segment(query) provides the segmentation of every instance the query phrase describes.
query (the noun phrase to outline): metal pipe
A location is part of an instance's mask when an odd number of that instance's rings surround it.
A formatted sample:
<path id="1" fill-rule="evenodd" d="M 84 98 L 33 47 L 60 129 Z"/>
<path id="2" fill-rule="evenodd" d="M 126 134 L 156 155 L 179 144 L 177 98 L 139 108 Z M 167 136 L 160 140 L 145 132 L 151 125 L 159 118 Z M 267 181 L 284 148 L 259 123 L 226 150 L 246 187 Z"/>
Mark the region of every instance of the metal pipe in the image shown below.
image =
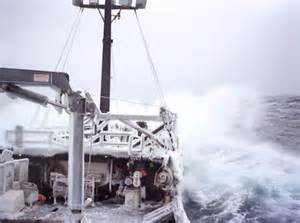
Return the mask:
<path id="1" fill-rule="evenodd" d="M 110 165 L 109 180 L 109 192 L 113 191 L 112 190 L 112 182 L 113 168 L 113 160 L 111 157 L 110 161 Z"/>
<path id="2" fill-rule="evenodd" d="M 107 113 L 109 114 L 100 114 L 96 117 L 101 120 L 114 120 L 118 119 L 129 120 L 146 121 L 161 122 L 162 120 L 163 119 L 159 116 L 141 115 L 127 115 L 117 114 L 113 114 Z"/>
<path id="3" fill-rule="evenodd" d="M 110 90 L 111 68 L 111 46 L 112 42 L 111 35 L 111 29 L 112 17 L 111 19 L 112 4 L 111 0 L 105 0 L 105 5 L 104 26 L 103 48 L 102 61 L 102 70 L 101 87 L 101 91 L 100 96 L 101 94 L 100 103 L 100 109 L 102 113 L 106 113 L 110 111 Z"/>
<path id="4" fill-rule="evenodd" d="M 68 162 L 68 205 L 72 212 L 81 211 L 83 206 L 84 192 L 84 162 L 83 139 L 83 122 L 84 114 L 76 112 L 71 112 L 70 119 L 70 144 Z"/>
<path id="5" fill-rule="evenodd" d="M 12 84 L 4 84 L 6 85 L 2 85 L 1 88 L 8 93 L 9 93 L 15 96 L 32 102 L 37 103 L 41 105 L 46 106 L 49 100 L 48 97 L 34 92 L 20 87 Z"/>
<path id="6" fill-rule="evenodd" d="M 152 139 L 162 147 L 167 148 L 167 146 L 162 142 L 153 134 L 145 129 L 144 129 L 133 123 L 127 120 L 124 120 L 120 119 L 120 121 L 138 131 L 142 133 Z"/>
<path id="7" fill-rule="evenodd" d="M 2 90 L 8 92 L 6 93 L 11 94 L 19 98 L 26 100 L 45 106 L 48 104 L 52 105 L 58 108 L 67 109 L 67 106 L 64 105 L 56 102 L 54 101 L 49 100 L 47 96 L 37 93 L 27 89 L 25 89 L 13 84 L 4 84 L 0 86 Z"/>

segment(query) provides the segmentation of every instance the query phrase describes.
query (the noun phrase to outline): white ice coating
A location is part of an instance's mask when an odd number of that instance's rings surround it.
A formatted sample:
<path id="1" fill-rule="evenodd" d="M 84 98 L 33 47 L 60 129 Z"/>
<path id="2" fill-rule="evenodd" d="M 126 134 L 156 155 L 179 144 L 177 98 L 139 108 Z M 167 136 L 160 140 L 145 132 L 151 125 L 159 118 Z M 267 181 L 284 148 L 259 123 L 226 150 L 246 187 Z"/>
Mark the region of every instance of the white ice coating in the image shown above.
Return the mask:
<path id="1" fill-rule="evenodd" d="M 2 134 L 4 134 L 6 130 L 13 130 L 16 125 L 22 125 L 24 128 L 23 137 L 25 138 L 26 134 L 30 134 L 32 133 L 25 130 L 42 130 L 42 132 L 35 132 L 31 134 L 49 134 L 47 131 L 58 131 L 57 129 L 68 129 L 68 115 L 63 112 L 59 114 L 51 107 L 47 108 L 47 109 L 19 99 L 11 99 L 5 98 L 2 102 L 0 110 L 3 116 L 7 117 L 6 121 L 2 123 Z M 184 178 L 182 177 L 183 167 L 181 160 L 183 155 L 177 151 L 172 151 L 162 147 L 159 148 L 153 144 L 152 148 L 144 147 L 139 157 L 146 158 L 152 160 L 163 158 L 164 159 L 163 163 L 168 164 L 170 159 L 171 168 L 173 171 L 175 178 L 180 181 Z M 177 222 L 185 223 L 189 222 L 183 208 L 182 199 L 180 191 L 177 191 L 175 197 L 172 202 L 166 204 L 152 212 L 147 213 L 144 217 L 148 215 L 155 216 L 159 219 L 168 211 L 168 213 L 176 212 L 175 217 Z M 50 156 L 57 152 L 68 151 L 68 143 L 60 146 L 57 144 L 47 144 L 49 136 L 45 135 L 46 143 L 35 144 L 35 148 L 32 147 L 32 139 L 26 148 L 26 139 L 23 144 L 26 151 L 22 151 L 23 148 L 15 148 L 14 152 L 20 153 L 27 152 L 25 154 Z M 84 148 L 86 151 L 91 151 L 92 154 L 106 154 L 104 155 L 115 153 L 115 157 L 119 157 L 121 156 L 128 157 L 128 150 L 123 150 L 119 147 L 116 148 L 107 146 L 97 150 L 97 145 L 89 150 L 89 146 L 88 143 L 84 143 Z M 137 106 L 133 106 L 127 107 L 128 109 L 124 106 L 119 113 L 136 114 L 141 114 L 146 115 L 155 110 L 153 109 L 137 109 Z M 169 138 L 160 133 L 156 135 L 161 139 Z M 159 107 L 155 106 L 156 110 L 154 114 L 159 115 Z M 155 221 L 150 219 L 150 221 L 142 221 L 148 223 Z M 38 139 L 42 138 L 42 135 L 39 135 Z M 6 97 L 6 95 L 1 95 L 2 97 Z M 12 117 L 9 113 L 14 114 Z M 113 110 L 117 107 L 113 106 Z M 144 144 L 142 140 L 140 144 Z M 167 145 L 167 141 L 163 142 Z"/>
<path id="2" fill-rule="evenodd" d="M 221 201 L 222 210 L 214 216 L 221 219 L 229 213 L 233 215 L 233 222 L 242 222 L 245 217 L 243 213 L 239 211 L 245 202 L 249 200 L 263 204 L 265 208 L 263 214 L 283 222 L 291 216 L 299 219 L 300 195 L 300 159 L 281 149 L 280 146 L 261 139 L 256 135 L 255 128 L 264 114 L 264 107 L 260 100 L 262 98 L 256 92 L 248 88 L 232 87 L 223 87 L 215 89 L 200 97 L 196 97 L 189 95 L 177 95 L 167 99 L 172 110 L 178 112 L 180 146 L 184 151 L 184 164 L 186 168 L 184 180 L 184 186 L 200 204 L 202 208 L 207 208 L 215 201 Z M 3 100 L 5 96 L 0 94 L 1 100 L 0 108 L 1 118 L 1 131 L 8 128 L 13 129 L 16 124 L 23 122 L 30 127 L 30 118 L 37 106 L 27 102 L 17 101 L 33 109 L 25 109 L 15 103 L 12 103 L 11 99 Z M 201 220 L 205 220 L 210 217 L 204 215 Z M 123 110 L 120 105 L 117 110 Z"/>

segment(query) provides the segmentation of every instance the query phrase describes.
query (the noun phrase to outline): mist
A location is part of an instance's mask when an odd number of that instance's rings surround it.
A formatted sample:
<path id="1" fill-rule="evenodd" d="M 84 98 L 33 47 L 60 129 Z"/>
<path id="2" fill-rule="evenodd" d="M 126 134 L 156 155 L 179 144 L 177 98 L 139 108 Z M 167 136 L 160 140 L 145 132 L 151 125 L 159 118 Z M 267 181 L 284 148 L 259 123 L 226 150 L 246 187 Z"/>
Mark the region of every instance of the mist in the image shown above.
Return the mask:
<path id="1" fill-rule="evenodd" d="M 171 0 L 159 1 L 155 0 L 148 1 L 147 10 L 140 10 L 139 15 L 153 59 L 158 71 L 160 81 L 166 95 L 175 94 L 179 91 L 199 96 L 211 89 L 224 84 L 246 85 L 268 95 L 293 94 L 299 94 L 300 79 L 298 74 L 300 69 L 297 59 L 300 51 L 299 36 L 299 13 L 300 5 L 299 1 L 287 0 L 246 1 L 238 0 L 221 1 Z M 3 31 L 0 38 L 0 66 L 49 70 L 53 70 L 76 15 L 78 9 L 72 6 L 69 0 L 59 0 L 45 1 L 31 0 L 19 2 L 4 0 L 0 4 L 0 26 Z M 151 103 L 158 99 L 154 82 L 146 57 L 133 12 L 121 12 L 121 20 L 116 20 L 113 27 L 113 49 L 112 96 L 116 98 L 123 98 Z M 103 24 L 97 11 L 86 10 L 83 14 L 80 26 L 71 53 L 64 70 L 71 75 L 71 83 L 74 89 L 85 89 L 98 97 L 100 89 L 101 45 Z"/>

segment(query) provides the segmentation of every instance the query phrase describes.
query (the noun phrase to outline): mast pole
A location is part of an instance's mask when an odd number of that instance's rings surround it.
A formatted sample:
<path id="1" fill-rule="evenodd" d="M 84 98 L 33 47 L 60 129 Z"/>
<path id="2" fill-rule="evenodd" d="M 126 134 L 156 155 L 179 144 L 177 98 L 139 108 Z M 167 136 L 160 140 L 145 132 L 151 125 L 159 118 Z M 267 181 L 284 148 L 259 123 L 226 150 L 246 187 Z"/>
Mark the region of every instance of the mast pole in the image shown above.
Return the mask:
<path id="1" fill-rule="evenodd" d="M 111 69 L 111 47 L 112 43 L 111 34 L 111 26 L 112 20 L 111 16 L 112 6 L 111 0 L 105 0 L 104 30 L 103 35 L 103 43 L 102 64 L 102 75 L 101 82 L 100 103 L 100 111 L 103 113 L 108 113 L 110 110 L 110 101 Z"/>

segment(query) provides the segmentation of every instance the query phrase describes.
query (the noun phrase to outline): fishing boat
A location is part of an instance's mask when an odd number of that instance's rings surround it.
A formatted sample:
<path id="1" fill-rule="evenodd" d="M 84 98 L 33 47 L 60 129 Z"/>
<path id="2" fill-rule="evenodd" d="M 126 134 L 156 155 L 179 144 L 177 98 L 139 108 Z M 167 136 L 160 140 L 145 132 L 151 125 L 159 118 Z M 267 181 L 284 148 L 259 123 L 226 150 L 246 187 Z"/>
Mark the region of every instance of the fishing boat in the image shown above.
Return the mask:
<path id="1" fill-rule="evenodd" d="M 183 176 L 182 151 L 179 146 L 176 131 L 176 115 L 163 106 L 158 109 L 156 115 L 130 114 L 116 114 L 111 111 L 110 83 L 111 79 L 111 26 L 122 10 L 130 10 L 135 12 L 146 7 L 147 0 L 107 0 L 103 1 L 93 0 L 73 0 L 73 5 L 79 8 L 79 12 L 86 10 L 98 10 L 104 21 L 101 89 L 100 96 L 100 107 L 96 104 L 91 94 L 79 92 L 71 88 L 69 74 L 63 72 L 8 68 L 0 68 L 0 92 L 12 98 L 20 98 L 47 107 L 54 107 L 59 112 L 65 112 L 69 117 L 69 128 L 39 128 L 31 129 L 21 126 L 17 126 L 13 129 L 8 129 L 5 134 L 6 143 L 0 147 L 0 221 L 11 222 L 134 222 L 138 223 L 163 222 L 176 222 L 185 223 L 189 222 L 183 207 L 180 184 Z M 53 98 L 40 92 L 33 90 L 37 87 L 53 88 L 57 96 Z M 12 117 L 2 117 L 7 119 Z"/>

